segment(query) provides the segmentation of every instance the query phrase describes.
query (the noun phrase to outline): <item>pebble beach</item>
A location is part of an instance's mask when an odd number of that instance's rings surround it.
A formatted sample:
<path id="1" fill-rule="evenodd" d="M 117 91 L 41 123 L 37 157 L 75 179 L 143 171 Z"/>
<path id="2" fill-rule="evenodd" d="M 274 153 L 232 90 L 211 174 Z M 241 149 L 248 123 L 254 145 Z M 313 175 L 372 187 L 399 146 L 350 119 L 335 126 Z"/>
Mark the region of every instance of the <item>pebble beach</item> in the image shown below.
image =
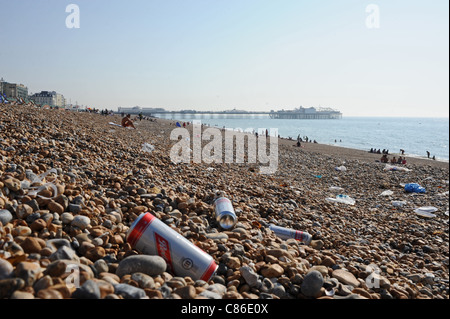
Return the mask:
<path id="1" fill-rule="evenodd" d="M 119 127 L 121 117 L 17 105 L 0 106 L 0 299 L 449 299 L 449 163 L 410 157 L 406 166 L 394 168 L 378 162 L 381 155 L 322 144 L 304 143 L 298 148 L 295 141 L 279 139 L 278 169 L 273 175 L 261 175 L 257 164 L 173 164 L 168 153 L 175 142 L 170 140 L 170 133 L 176 127 L 174 120 L 136 121 L 136 130 Z M 211 256 L 219 267 L 209 282 L 172 274 L 161 257 L 145 255 L 134 249 L 127 241 L 127 234 L 133 222 L 144 212 L 149 212 Z M 231 230 L 221 230 L 214 218 L 214 195 L 222 190 L 232 202 L 239 219 Z M 306 232 L 314 237 L 309 246 L 293 239 L 282 240 L 269 229 L 270 224 Z M 405 184 L 416 183 L 426 189 L 425 193 L 405 192 Z M 335 201 L 338 195 L 346 195 L 355 201 L 351 204 Z M 73 286 L 71 267 L 80 270 Z M 432 207 L 432 213 L 420 213 Z M 152 145 L 151 149 L 143 147 L 144 143 Z"/>

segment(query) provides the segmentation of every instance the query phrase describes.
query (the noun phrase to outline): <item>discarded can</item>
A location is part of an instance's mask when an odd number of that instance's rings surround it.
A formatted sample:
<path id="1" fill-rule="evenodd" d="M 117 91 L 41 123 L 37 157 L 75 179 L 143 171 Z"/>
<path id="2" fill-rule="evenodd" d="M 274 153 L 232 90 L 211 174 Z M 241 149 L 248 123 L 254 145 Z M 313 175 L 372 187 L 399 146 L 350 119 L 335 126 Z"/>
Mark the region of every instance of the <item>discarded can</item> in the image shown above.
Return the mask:
<path id="1" fill-rule="evenodd" d="M 307 245 L 311 244 L 312 239 L 312 235 L 306 232 L 298 231 L 291 229 L 284 228 L 270 224 L 269 229 L 273 231 L 278 237 L 284 240 L 290 239 L 292 238 L 296 240 L 304 243 Z"/>
<path id="2" fill-rule="evenodd" d="M 234 209 L 230 200 L 224 197 L 220 197 L 214 202 L 215 208 L 215 216 L 216 220 L 219 224 L 222 229 L 227 230 L 231 229 L 235 225 L 237 221 L 237 217 L 235 213 Z"/>
<path id="3" fill-rule="evenodd" d="M 158 255 L 166 261 L 168 269 L 178 276 L 188 276 L 195 280 L 199 279 L 208 282 L 217 270 L 218 266 L 212 257 L 158 219 L 150 213 L 142 213 L 132 225 L 127 235 L 127 242 L 135 249 L 145 254 L 152 255 Z"/>

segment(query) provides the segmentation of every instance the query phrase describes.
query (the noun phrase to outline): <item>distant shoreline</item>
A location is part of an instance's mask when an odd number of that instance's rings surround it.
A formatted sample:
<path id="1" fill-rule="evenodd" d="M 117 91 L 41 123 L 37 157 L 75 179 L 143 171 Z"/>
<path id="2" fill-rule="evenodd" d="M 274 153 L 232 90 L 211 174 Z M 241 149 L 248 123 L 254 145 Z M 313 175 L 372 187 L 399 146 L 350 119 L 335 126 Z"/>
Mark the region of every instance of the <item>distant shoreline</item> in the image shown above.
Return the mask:
<path id="1" fill-rule="evenodd" d="M 362 160 L 371 163 L 373 163 L 380 160 L 382 154 L 369 153 L 368 151 L 335 145 L 316 143 L 302 142 L 302 151 L 309 152 L 318 153 L 322 155 L 326 155 L 340 157 L 344 160 Z M 422 157 L 412 156 L 406 154 L 401 157 L 406 157 L 407 161 L 407 165 L 413 165 L 437 167 L 445 169 L 449 169 L 450 166 L 448 161 L 440 160 L 434 160 Z M 288 148 L 297 148 L 295 139 L 290 140 L 285 137 L 279 137 L 279 145 Z M 184 122 L 180 120 L 173 120 L 157 118 L 158 122 L 162 121 L 174 127 L 177 122 Z M 390 153 L 387 158 L 392 159 L 392 156 L 398 157 L 401 154 L 395 153 Z M 221 129 L 219 126 L 208 126 L 211 127 L 215 127 Z M 242 132 L 242 134 L 247 134 L 249 133 Z"/>

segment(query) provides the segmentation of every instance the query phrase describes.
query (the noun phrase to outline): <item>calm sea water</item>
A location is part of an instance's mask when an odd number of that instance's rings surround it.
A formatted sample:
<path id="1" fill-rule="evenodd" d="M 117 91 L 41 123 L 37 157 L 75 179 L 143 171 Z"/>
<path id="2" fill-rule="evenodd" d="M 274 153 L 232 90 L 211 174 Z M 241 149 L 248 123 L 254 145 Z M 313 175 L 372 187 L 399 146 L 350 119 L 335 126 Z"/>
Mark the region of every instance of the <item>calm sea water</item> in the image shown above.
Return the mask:
<path id="1" fill-rule="evenodd" d="M 184 121 L 200 120 L 205 124 L 233 129 L 252 130 L 278 128 L 278 134 L 282 137 L 291 137 L 296 140 L 297 136 L 305 137 L 323 144 L 333 145 L 368 151 L 372 148 L 381 149 L 387 149 L 392 153 L 399 153 L 401 148 L 405 150 L 405 155 L 413 157 L 427 157 L 427 151 L 438 160 L 449 161 L 449 118 L 386 118 L 364 117 L 345 117 L 339 120 L 277 120 L 262 116 L 244 119 L 234 118 L 220 118 L 216 116 L 194 116 L 182 119 L 175 115 L 169 119 Z"/>

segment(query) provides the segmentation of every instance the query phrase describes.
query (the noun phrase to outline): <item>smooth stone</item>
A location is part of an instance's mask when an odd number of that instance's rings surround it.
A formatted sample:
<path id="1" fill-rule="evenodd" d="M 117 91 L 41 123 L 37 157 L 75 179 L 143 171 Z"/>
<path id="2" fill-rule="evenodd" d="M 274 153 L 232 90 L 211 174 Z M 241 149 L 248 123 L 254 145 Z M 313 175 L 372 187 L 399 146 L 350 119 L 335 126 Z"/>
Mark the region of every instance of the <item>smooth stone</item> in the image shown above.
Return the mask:
<path id="1" fill-rule="evenodd" d="M 0 258 L 0 280 L 7 279 L 11 277 L 12 277 L 14 269 L 11 263 L 4 259 Z"/>
<path id="2" fill-rule="evenodd" d="M 55 238 L 57 239 L 50 239 L 46 241 L 46 246 L 50 248 L 54 251 L 55 251 L 61 247 L 64 246 L 71 248 L 71 246 L 69 240 L 60 238 Z"/>
<path id="3" fill-rule="evenodd" d="M 177 288 L 174 292 L 174 293 L 179 295 L 182 299 L 194 299 L 196 296 L 196 291 L 195 287 L 191 285 L 188 285 L 183 287 Z"/>
<path id="4" fill-rule="evenodd" d="M 220 242 L 227 242 L 229 238 L 229 236 L 227 234 L 223 233 L 210 233 L 206 234 L 206 237 L 215 241 Z"/>
<path id="5" fill-rule="evenodd" d="M 35 299 L 34 295 L 32 293 L 21 291 L 16 290 L 11 296 L 10 299 L 15 299 L 28 300 Z"/>
<path id="6" fill-rule="evenodd" d="M 73 204 L 69 204 L 68 206 L 68 210 L 72 213 L 77 214 L 82 210 L 82 206 L 81 205 Z"/>
<path id="7" fill-rule="evenodd" d="M 28 237 L 19 245 L 23 248 L 24 252 L 29 254 L 34 253 L 38 253 L 42 250 L 41 249 L 45 247 L 45 241 L 39 238 L 32 237 Z"/>
<path id="8" fill-rule="evenodd" d="M 57 251 L 50 255 L 49 258 L 51 261 L 60 260 L 73 260 L 79 262 L 80 260 L 75 251 L 71 248 L 67 246 L 62 246 L 57 249 Z"/>
<path id="9" fill-rule="evenodd" d="M 98 273 L 107 272 L 109 271 L 109 267 L 107 262 L 103 259 L 98 259 L 100 260 L 95 261 L 94 266 Z"/>
<path id="10" fill-rule="evenodd" d="M 155 284 L 154 279 L 150 276 L 146 274 L 142 273 L 134 273 L 131 275 L 131 279 L 137 282 L 140 288 L 144 289 L 148 288 L 149 289 L 153 289 L 155 288 Z"/>
<path id="11" fill-rule="evenodd" d="M 13 218 L 13 217 L 10 211 L 5 209 L 1 209 L 3 210 L 0 210 L 0 222 L 4 225 L 8 224 Z"/>
<path id="12" fill-rule="evenodd" d="M 165 261 L 162 257 L 158 256 L 142 255 L 137 255 L 124 258 L 119 264 L 115 274 L 121 277 L 127 274 L 132 274 L 138 272 L 146 274 L 150 276 L 156 276 L 161 274 L 166 271 L 167 265 Z"/>
<path id="13" fill-rule="evenodd" d="M 71 226 L 74 226 L 79 228 L 83 230 L 87 228 L 90 224 L 91 222 L 90 218 L 86 216 L 78 215 L 79 216 L 75 216 L 71 223 Z"/>
<path id="14" fill-rule="evenodd" d="M 274 286 L 271 292 L 271 293 L 280 298 L 284 298 L 286 295 L 286 291 L 285 287 L 281 284 L 277 282 L 273 284 L 275 285 Z"/>
<path id="15" fill-rule="evenodd" d="M 207 290 L 212 291 L 222 296 L 226 293 L 227 289 L 226 286 L 225 286 L 221 284 L 216 283 L 211 285 L 207 288 Z"/>
<path id="16" fill-rule="evenodd" d="M 354 287 L 359 287 L 360 285 L 360 283 L 353 274 L 343 269 L 337 269 L 333 271 L 332 276 L 332 277 L 337 279 L 342 283 L 346 285 L 350 285 Z"/>
<path id="17" fill-rule="evenodd" d="M 244 266 L 239 269 L 239 270 L 242 276 L 246 282 L 250 287 L 257 287 L 260 285 L 261 285 L 258 274 L 254 272 L 254 271 L 251 267 L 247 266 Z"/>
<path id="18" fill-rule="evenodd" d="M 303 281 L 301 285 L 301 291 L 305 296 L 310 297 L 315 297 L 319 294 L 322 287 L 324 283 L 324 279 L 322 275 L 319 271 L 314 270 L 312 271 L 311 271 L 305 276 Z"/>
<path id="19" fill-rule="evenodd" d="M 73 221 L 74 217 L 71 213 L 66 212 L 62 214 L 61 214 L 60 218 L 62 223 L 65 224 L 69 224 Z"/>
<path id="20" fill-rule="evenodd" d="M 144 290 L 140 288 L 132 286 L 128 284 L 118 284 L 114 286 L 114 293 L 122 296 L 126 299 L 141 299 L 146 298 L 146 294 Z"/>
<path id="21" fill-rule="evenodd" d="M 222 299 L 222 296 L 219 294 L 215 292 L 208 290 L 203 290 L 199 295 L 199 296 L 204 297 L 208 299 Z"/>
<path id="22" fill-rule="evenodd" d="M 6 279 L 0 280 L 0 299 L 8 298 L 15 292 L 13 291 L 19 290 L 25 287 L 25 282 L 23 279 L 19 278 L 9 278 L 11 279 Z"/>
<path id="23" fill-rule="evenodd" d="M 6 187 L 12 191 L 16 192 L 20 190 L 21 188 L 21 183 L 18 179 L 14 178 L 9 178 L 3 182 Z"/>
<path id="24" fill-rule="evenodd" d="M 32 286 L 37 279 L 43 270 L 38 263 L 30 262 L 20 262 L 16 267 L 15 272 L 15 276 L 20 278 L 24 280 L 26 286 Z"/>
<path id="25" fill-rule="evenodd" d="M 284 269 L 278 264 L 274 264 L 270 265 L 268 266 L 270 267 L 264 268 L 261 270 L 261 274 L 265 277 L 270 278 L 280 277 L 284 272 Z"/>
<path id="26" fill-rule="evenodd" d="M 50 212 L 59 214 L 60 216 L 64 211 L 64 207 L 60 204 L 56 202 L 52 201 L 48 203 L 47 207 Z"/>
<path id="27" fill-rule="evenodd" d="M 94 273 L 90 266 L 85 265 L 80 262 L 77 262 L 73 260 L 55 260 L 48 265 L 44 272 L 44 275 L 48 275 L 51 277 L 59 277 L 66 273 L 74 273 L 74 271 L 78 270 L 85 273 L 86 279 L 90 279 L 94 278 Z"/>
<path id="28" fill-rule="evenodd" d="M 30 206 L 26 204 L 22 204 L 18 206 L 16 210 L 16 216 L 21 219 L 25 219 L 30 215 L 33 213 L 33 208 Z"/>
<path id="29" fill-rule="evenodd" d="M 75 290 L 75 291 L 72 295 L 73 298 L 78 299 L 100 299 L 101 295 L 100 289 L 98 285 L 95 281 L 91 280 L 86 280 L 83 285 Z"/>

